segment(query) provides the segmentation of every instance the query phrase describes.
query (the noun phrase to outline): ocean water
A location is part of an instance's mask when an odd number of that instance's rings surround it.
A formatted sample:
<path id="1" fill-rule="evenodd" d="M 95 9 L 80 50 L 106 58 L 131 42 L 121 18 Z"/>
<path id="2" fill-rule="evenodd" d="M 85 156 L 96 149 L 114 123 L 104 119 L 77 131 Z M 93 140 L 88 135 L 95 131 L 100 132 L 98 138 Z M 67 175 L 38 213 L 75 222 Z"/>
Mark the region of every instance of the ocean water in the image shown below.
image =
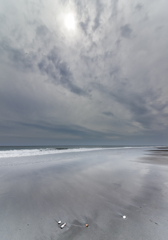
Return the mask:
<path id="1" fill-rule="evenodd" d="M 153 146 L 79 146 L 75 145 L 71 146 L 65 146 L 67 145 L 63 146 L 13 146 L 1 147 L 0 145 L 0 158 L 22 157 L 25 156 L 35 156 L 53 154 L 57 154 L 66 153 L 79 152 L 92 151 L 96 151 L 108 149 L 114 150 L 125 149 L 150 149 L 155 147 Z"/>
<path id="2" fill-rule="evenodd" d="M 87 155 L 92 153 L 98 155 L 102 153 L 100 152 L 110 152 L 115 155 L 120 154 L 120 153 L 125 151 L 130 154 L 134 153 L 138 153 L 138 151 L 142 152 L 143 151 L 153 149 L 156 147 L 152 146 L 73 146 L 67 146 L 33 146 L 27 147 L 29 146 L 23 147 L 24 146 L 10 147 L 0 147 L 0 167 L 3 166 L 17 166 L 22 165 L 20 166 L 29 165 L 42 163 L 45 164 L 50 164 L 54 163 L 57 164 L 59 163 L 64 164 L 70 161 L 69 158 L 72 161 L 77 158 L 81 156 L 87 156 Z M 76 164 L 82 163 L 82 159 L 79 160 L 81 161 L 77 161 Z"/>

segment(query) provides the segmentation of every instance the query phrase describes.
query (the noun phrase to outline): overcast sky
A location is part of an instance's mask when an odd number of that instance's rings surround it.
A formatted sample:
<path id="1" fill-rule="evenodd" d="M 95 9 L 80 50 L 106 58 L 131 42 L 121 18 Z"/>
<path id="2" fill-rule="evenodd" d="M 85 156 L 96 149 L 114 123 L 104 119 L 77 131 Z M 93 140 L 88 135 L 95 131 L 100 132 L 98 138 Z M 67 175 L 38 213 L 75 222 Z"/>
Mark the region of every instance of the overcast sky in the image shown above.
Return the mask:
<path id="1" fill-rule="evenodd" d="M 74 0 L 70 1 L 62 0 L 0 0 L 0 145 L 72 144 L 168 144 L 168 16 L 167 12 L 168 6 L 168 0 L 88 0 Z"/>

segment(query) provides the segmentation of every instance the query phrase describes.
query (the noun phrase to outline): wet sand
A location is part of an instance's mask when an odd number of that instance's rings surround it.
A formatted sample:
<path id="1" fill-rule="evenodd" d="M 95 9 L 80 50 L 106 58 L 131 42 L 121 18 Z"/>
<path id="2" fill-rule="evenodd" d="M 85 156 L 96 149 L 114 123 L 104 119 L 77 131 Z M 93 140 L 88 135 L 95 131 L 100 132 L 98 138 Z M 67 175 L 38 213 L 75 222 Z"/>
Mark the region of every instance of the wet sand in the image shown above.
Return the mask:
<path id="1" fill-rule="evenodd" d="M 167 240 L 168 231 L 168 149 L 156 149 L 151 151 L 144 149 L 129 149 L 108 150 L 72 153 L 68 153 L 40 156 L 4 159 L 0 159 L 0 240 L 64 240 L 79 239 L 83 240 L 87 239 L 96 240 L 109 239 L 138 240 L 142 239 L 163 240 Z M 58 219 L 68 224 L 64 229 L 60 229 L 57 223 Z M 90 227 L 84 227 L 87 222 Z M 124 214 L 127 219 L 122 219 Z"/>

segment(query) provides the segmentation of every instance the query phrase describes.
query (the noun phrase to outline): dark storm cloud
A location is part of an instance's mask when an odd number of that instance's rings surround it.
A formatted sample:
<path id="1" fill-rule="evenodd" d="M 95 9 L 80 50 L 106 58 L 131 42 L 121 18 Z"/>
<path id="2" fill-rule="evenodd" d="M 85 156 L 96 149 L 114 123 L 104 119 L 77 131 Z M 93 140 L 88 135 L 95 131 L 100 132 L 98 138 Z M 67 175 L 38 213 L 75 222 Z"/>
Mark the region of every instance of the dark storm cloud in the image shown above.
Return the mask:
<path id="1" fill-rule="evenodd" d="M 131 30 L 130 24 L 126 24 L 123 26 L 121 26 L 121 35 L 125 38 L 130 38 L 132 33 L 132 28 Z"/>

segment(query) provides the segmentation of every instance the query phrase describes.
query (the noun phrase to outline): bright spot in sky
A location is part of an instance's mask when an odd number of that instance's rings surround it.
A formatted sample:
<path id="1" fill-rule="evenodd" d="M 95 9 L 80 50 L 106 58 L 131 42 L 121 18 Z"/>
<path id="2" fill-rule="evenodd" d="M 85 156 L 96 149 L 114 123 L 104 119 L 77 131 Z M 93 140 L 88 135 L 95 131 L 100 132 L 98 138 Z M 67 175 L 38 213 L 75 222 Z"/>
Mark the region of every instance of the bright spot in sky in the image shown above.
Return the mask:
<path id="1" fill-rule="evenodd" d="M 65 18 L 65 23 L 66 27 L 70 30 L 74 30 L 75 28 L 76 23 L 75 20 L 74 15 L 71 13 L 69 13 Z"/>

